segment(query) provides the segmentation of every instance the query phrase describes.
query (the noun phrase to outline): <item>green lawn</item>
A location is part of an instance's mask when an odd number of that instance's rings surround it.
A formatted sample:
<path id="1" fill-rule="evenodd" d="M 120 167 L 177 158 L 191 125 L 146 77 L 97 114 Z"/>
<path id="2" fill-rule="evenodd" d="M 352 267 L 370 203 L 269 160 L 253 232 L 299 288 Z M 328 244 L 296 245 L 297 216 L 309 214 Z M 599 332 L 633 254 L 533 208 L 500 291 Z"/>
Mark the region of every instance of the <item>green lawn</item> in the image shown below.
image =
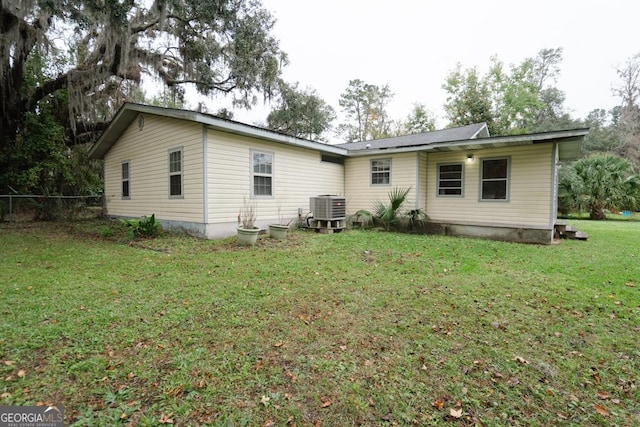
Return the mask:
<path id="1" fill-rule="evenodd" d="M 234 426 L 535 425 L 640 425 L 640 222 L 605 222 L 569 221 L 590 234 L 589 241 L 562 241 L 560 245 L 540 246 L 455 238 L 358 231 L 329 235 L 295 232 L 284 243 L 262 237 L 254 248 L 236 248 L 234 239 L 210 242 L 172 234 L 128 244 L 118 222 L 94 221 L 65 224 L 0 225 L 0 405 L 32 405 L 39 402 L 63 404 L 68 425 L 230 425 Z"/>

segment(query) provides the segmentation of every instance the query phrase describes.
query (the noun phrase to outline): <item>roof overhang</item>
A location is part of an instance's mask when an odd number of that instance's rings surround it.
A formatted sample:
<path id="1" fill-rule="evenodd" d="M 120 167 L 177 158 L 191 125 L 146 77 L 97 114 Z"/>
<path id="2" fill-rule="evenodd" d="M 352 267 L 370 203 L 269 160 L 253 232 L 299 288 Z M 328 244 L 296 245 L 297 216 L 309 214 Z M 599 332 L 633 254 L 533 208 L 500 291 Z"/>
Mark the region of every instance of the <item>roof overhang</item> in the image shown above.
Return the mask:
<path id="1" fill-rule="evenodd" d="M 421 151 L 430 152 L 471 151 L 489 148 L 493 148 L 530 145 L 544 143 L 559 143 L 560 160 L 569 160 L 577 158 L 580 152 L 581 144 L 584 138 L 589 133 L 589 128 L 578 129 L 570 130 L 518 135 L 470 139 L 442 142 L 423 145 L 399 147 L 395 148 L 365 149 L 349 152 L 350 157 L 368 156 L 375 155 Z"/>
<path id="2" fill-rule="evenodd" d="M 559 160 L 570 160 L 578 157 L 583 139 L 589 132 L 588 128 L 518 135 L 491 137 L 479 137 L 468 139 L 397 147 L 350 150 L 336 146 L 294 137 L 259 127 L 220 118 L 211 115 L 193 111 L 138 104 L 126 103 L 118 111 L 106 129 L 89 151 L 89 158 L 102 159 L 130 125 L 141 114 L 155 115 L 199 123 L 211 129 L 223 132 L 317 151 L 326 154 L 342 157 L 356 157 L 409 152 L 427 152 L 468 151 L 481 149 L 550 143 L 559 143 Z"/>
<path id="3" fill-rule="evenodd" d="M 194 111 L 174 109 L 138 104 L 125 103 L 118 111 L 106 129 L 89 151 L 89 159 L 102 159 L 139 114 L 149 114 L 200 123 L 211 129 L 233 134 L 255 138 L 298 147 L 311 149 L 323 153 L 346 157 L 348 153 L 346 149 L 322 143 L 294 137 L 258 127 L 216 117 Z"/>

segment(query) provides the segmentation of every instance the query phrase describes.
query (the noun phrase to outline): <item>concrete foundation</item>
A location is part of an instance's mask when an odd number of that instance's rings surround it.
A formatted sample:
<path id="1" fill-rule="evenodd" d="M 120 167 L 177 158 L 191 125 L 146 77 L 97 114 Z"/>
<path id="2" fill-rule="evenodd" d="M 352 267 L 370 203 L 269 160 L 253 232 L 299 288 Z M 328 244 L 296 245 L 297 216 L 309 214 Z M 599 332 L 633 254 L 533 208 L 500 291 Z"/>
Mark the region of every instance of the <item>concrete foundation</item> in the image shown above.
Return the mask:
<path id="1" fill-rule="evenodd" d="M 439 223 L 429 222 L 426 227 L 429 234 L 436 234 L 463 237 L 469 237 L 522 243 L 545 244 L 551 244 L 553 239 L 553 228 L 545 229 L 541 229 L 522 227 L 514 227 L 482 225 L 469 225 L 445 223 Z"/>

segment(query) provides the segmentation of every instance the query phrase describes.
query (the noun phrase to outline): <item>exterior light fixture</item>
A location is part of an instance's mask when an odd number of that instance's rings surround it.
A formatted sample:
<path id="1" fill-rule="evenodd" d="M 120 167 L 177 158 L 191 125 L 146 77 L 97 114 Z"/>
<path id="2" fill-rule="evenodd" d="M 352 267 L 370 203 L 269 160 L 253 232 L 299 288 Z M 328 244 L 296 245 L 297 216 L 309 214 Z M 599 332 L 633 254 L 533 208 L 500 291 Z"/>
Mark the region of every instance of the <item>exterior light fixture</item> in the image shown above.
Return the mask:
<path id="1" fill-rule="evenodd" d="M 474 155 L 472 154 L 468 154 L 466 158 L 468 163 L 470 163 L 474 161 Z"/>

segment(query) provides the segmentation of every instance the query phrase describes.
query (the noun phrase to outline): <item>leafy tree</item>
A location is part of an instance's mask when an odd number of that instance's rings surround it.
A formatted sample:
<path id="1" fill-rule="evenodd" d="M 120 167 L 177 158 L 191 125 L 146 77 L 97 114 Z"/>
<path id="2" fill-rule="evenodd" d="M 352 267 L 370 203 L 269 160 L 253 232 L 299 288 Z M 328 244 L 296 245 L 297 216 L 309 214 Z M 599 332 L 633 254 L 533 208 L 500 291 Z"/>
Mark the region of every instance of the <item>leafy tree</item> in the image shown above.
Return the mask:
<path id="1" fill-rule="evenodd" d="M 595 109 L 590 112 L 585 119 L 584 125 L 590 129 L 588 134 L 585 138 L 582 148 L 583 154 L 588 155 L 597 152 L 605 153 L 608 152 L 613 152 L 620 143 L 618 130 L 615 121 L 615 110 L 607 112 L 603 109 Z"/>
<path id="2" fill-rule="evenodd" d="M 66 104 L 50 114 L 65 118 L 60 122 L 65 130 L 65 137 L 77 141 L 90 140 L 114 111 L 138 86 L 144 73 L 150 73 L 170 89 L 191 83 L 201 94 L 233 93 L 235 105 L 248 107 L 255 103 L 257 92 L 269 97 L 273 92 L 286 57 L 280 50 L 277 41 L 269 34 L 275 21 L 257 0 L 150 0 L 28 0 L 5 0 L 0 7 L 0 128 L 0 151 L 5 161 L 18 142 L 31 145 L 31 140 L 23 137 L 30 114 L 38 114 L 43 100 L 61 91 L 66 91 Z M 62 49 L 66 62 L 45 74 L 46 78 L 31 85 L 28 63 L 39 53 L 49 65 Z M 57 45 L 55 39 L 68 41 L 66 46 Z M 0 170 L 6 170 L 10 165 L 2 162 Z"/>
<path id="3" fill-rule="evenodd" d="M 446 114 L 449 121 L 449 127 L 454 127 L 477 123 L 486 122 L 491 134 L 495 134 L 497 129 L 494 120 L 491 101 L 491 91 L 485 79 L 480 76 L 477 68 L 462 70 L 462 66 L 458 63 L 455 70 L 449 73 L 443 88 L 448 94 L 444 108 Z"/>
<path id="4" fill-rule="evenodd" d="M 347 115 L 349 122 L 340 125 L 339 132 L 345 134 L 347 142 L 362 141 L 383 138 L 390 136 L 392 123 L 386 111 L 386 105 L 393 96 L 387 84 L 382 87 L 366 83 L 361 80 L 350 80 L 346 90 L 339 99 L 339 104 Z"/>
<path id="5" fill-rule="evenodd" d="M 22 119 L 22 127 L 11 144 L 0 149 L 0 163 L 2 167 L 0 177 L 0 191 L 57 195 L 78 195 L 97 194 L 101 188 L 101 179 L 102 169 L 100 163 L 88 160 L 86 145 L 70 146 L 65 127 L 68 122 L 68 115 L 65 108 L 68 102 L 66 90 L 59 90 L 39 100 L 36 111 L 25 113 Z M 26 79 L 23 86 L 27 91 L 45 82 L 58 67 L 45 64 L 45 56 L 41 50 L 35 50 L 25 65 L 27 70 Z"/>
<path id="6" fill-rule="evenodd" d="M 312 140 L 322 140 L 322 135 L 327 132 L 336 116 L 334 109 L 318 96 L 316 91 L 311 89 L 298 90 L 298 83 L 290 85 L 283 82 L 281 86 L 278 106 L 270 112 L 267 118 L 267 128 L 294 136 L 306 138 Z"/>
<path id="7" fill-rule="evenodd" d="M 492 65 L 486 78 L 491 89 L 493 114 L 495 122 L 495 131 L 499 134 L 515 134 L 527 132 L 532 126 L 542 106 L 542 102 L 539 98 L 539 92 L 534 71 L 534 64 L 532 59 L 526 59 L 520 64 L 516 66 L 511 66 L 508 74 L 504 69 L 504 64 L 496 57 L 492 57 Z"/>
<path id="8" fill-rule="evenodd" d="M 217 111 L 214 115 L 220 118 L 228 120 L 232 120 L 234 116 L 233 111 L 231 111 L 226 108 L 221 108 L 217 110 Z"/>
<path id="9" fill-rule="evenodd" d="M 619 133 L 620 143 L 615 149 L 616 153 L 630 160 L 638 168 L 640 168 L 640 107 L 637 102 L 640 96 L 640 54 L 637 54 L 626 61 L 624 66 L 617 71 L 621 81 L 619 86 L 613 90 L 621 99 L 620 113 L 617 124 L 617 128 Z"/>
<path id="10" fill-rule="evenodd" d="M 640 206 L 640 176 L 636 175 L 633 165 L 630 161 L 615 155 L 606 153 L 596 153 L 577 161 L 572 165 L 561 168 L 559 187 L 560 205 L 569 208 L 589 211 L 591 219 L 605 219 L 605 209 L 621 210 L 626 209 L 634 209 Z"/>
<path id="11" fill-rule="evenodd" d="M 481 75 L 476 68 L 463 70 L 460 64 L 449 74 L 443 87 L 448 94 L 444 107 L 451 126 L 458 126 L 481 122 L 486 122 L 491 134 L 516 134 L 544 130 L 554 130 L 566 126 L 572 127 L 576 124 L 563 112 L 564 93 L 554 86 L 559 70 L 559 65 L 562 59 L 562 48 L 541 50 L 535 58 L 526 58 L 519 64 L 507 67 L 495 56 L 491 58 L 492 65 L 486 75 Z"/>
<path id="12" fill-rule="evenodd" d="M 407 117 L 405 121 L 399 123 L 397 134 L 399 136 L 403 135 L 421 133 L 433 131 L 436 129 L 436 119 L 432 112 L 427 109 L 424 104 L 415 103 L 411 112 Z"/>

